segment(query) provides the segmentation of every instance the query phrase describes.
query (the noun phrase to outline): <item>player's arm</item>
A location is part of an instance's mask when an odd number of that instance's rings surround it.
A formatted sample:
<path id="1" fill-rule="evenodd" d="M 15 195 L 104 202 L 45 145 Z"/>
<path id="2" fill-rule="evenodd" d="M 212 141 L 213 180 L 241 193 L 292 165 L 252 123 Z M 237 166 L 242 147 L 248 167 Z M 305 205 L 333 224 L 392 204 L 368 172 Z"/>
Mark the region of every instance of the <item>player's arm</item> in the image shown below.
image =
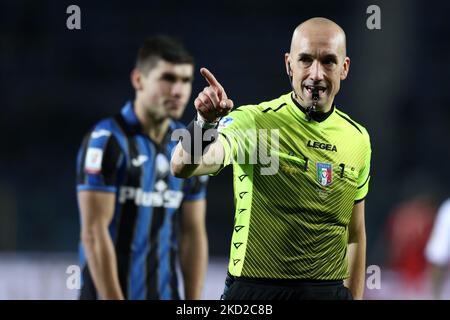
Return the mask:
<path id="1" fill-rule="evenodd" d="M 172 172 L 176 177 L 183 178 L 187 178 L 196 175 L 201 175 L 218 172 L 223 163 L 225 153 L 223 145 L 218 139 L 206 146 L 204 141 L 202 147 L 198 148 L 199 152 L 195 153 L 194 142 L 194 130 L 204 130 L 204 128 L 200 128 L 196 122 L 192 122 L 188 129 L 191 138 L 188 143 L 179 142 L 172 156 L 171 163 Z M 211 72 L 204 68 L 199 71 L 209 84 L 198 96 L 194 102 L 197 114 L 206 124 L 211 125 L 217 124 L 218 120 L 229 113 L 233 107 L 233 101 L 228 98 L 224 89 Z M 217 133 L 217 129 L 209 129 L 211 134 Z"/>
<path id="2" fill-rule="evenodd" d="M 365 201 L 363 200 L 354 205 L 349 226 L 348 257 L 350 276 L 345 282 L 346 287 L 350 289 L 354 299 L 359 300 L 363 298 L 365 283 L 366 245 L 365 218 L 364 220 L 365 210 Z"/>
<path id="3" fill-rule="evenodd" d="M 207 269 L 208 255 L 208 246 L 206 229 L 205 225 L 206 205 L 206 199 L 191 201 L 185 201 L 182 206 L 181 223 L 180 252 L 180 259 L 182 272 L 184 280 L 185 299 L 190 300 L 200 299 L 201 297 L 205 277 Z"/>
<path id="4" fill-rule="evenodd" d="M 78 200 L 81 213 L 81 237 L 90 273 L 100 297 L 104 299 L 125 299 L 120 287 L 119 281 L 116 256 L 114 246 L 108 230 L 108 227 L 113 217 L 115 201 L 115 193 L 87 190 L 78 192 Z"/>

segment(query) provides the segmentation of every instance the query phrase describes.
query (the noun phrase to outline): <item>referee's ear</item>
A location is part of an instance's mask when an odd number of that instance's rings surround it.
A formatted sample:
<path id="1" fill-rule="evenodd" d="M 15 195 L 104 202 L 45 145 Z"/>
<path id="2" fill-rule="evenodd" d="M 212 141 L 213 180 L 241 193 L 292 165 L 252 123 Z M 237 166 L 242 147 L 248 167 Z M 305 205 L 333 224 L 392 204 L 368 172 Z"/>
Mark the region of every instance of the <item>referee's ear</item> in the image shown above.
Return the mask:
<path id="1" fill-rule="evenodd" d="M 347 77 L 349 71 L 350 65 L 350 59 L 349 57 L 345 57 L 342 68 L 341 72 L 340 77 L 341 80 L 345 80 Z"/>
<path id="2" fill-rule="evenodd" d="M 136 68 L 135 68 L 131 71 L 130 78 L 133 88 L 137 91 L 143 90 L 142 89 L 142 73 Z"/>
<path id="3" fill-rule="evenodd" d="M 289 60 L 290 55 L 289 53 L 285 53 L 285 62 L 286 72 L 289 77 L 292 77 L 292 73 L 290 65 L 290 58 Z"/>

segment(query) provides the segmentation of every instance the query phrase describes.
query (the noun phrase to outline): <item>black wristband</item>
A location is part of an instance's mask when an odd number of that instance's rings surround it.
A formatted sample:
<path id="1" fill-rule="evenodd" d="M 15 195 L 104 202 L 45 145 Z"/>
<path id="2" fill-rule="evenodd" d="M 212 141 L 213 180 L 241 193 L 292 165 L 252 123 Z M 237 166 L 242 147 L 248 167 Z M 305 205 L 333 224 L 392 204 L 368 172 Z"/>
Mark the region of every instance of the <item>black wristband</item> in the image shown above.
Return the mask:
<path id="1" fill-rule="evenodd" d="M 216 127 L 207 129 L 202 128 L 198 125 L 195 119 L 189 123 L 189 124 L 186 128 L 189 135 L 180 138 L 181 140 L 181 144 L 184 150 L 191 155 L 191 159 L 192 163 L 198 164 L 203 154 L 206 147 L 212 143 L 217 140 L 218 132 Z"/>

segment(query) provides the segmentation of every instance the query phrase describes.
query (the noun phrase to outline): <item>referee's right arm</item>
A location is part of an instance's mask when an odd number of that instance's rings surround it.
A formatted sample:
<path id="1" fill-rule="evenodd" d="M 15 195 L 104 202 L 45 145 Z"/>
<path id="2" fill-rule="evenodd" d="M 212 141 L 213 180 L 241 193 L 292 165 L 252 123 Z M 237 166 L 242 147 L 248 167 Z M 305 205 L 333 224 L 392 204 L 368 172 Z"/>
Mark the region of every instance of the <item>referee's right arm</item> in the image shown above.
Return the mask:
<path id="1" fill-rule="evenodd" d="M 176 177 L 183 178 L 188 178 L 192 176 L 209 174 L 217 172 L 223 164 L 225 156 L 225 150 L 219 139 L 208 145 L 200 155 L 192 155 L 194 148 L 193 144 L 189 148 L 183 147 L 181 140 L 176 147 L 172 156 L 171 163 L 172 172 Z M 194 102 L 195 107 L 199 116 L 209 123 L 217 123 L 220 118 L 228 114 L 233 107 L 233 101 L 227 97 L 225 90 L 210 71 L 203 67 L 200 71 L 202 75 L 209 84 L 198 96 Z M 198 124 L 192 123 L 190 134 L 193 135 L 194 127 Z"/>

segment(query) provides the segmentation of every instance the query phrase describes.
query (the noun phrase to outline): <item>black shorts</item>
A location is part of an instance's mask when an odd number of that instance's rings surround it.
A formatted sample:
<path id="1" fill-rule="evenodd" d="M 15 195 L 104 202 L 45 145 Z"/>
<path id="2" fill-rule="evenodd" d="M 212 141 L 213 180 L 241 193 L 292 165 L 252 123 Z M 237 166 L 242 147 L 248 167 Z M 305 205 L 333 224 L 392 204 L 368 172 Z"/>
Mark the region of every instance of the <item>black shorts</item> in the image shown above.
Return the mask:
<path id="1" fill-rule="evenodd" d="M 258 279 L 235 277 L 228 274 L 226 279 L 224 292 L 221 298 L 223 300 L 353 300 L 350 290 L 344 286 L 342 280 L 333 281 L 311 280 L 289 280 L 267 279 Z"/>

